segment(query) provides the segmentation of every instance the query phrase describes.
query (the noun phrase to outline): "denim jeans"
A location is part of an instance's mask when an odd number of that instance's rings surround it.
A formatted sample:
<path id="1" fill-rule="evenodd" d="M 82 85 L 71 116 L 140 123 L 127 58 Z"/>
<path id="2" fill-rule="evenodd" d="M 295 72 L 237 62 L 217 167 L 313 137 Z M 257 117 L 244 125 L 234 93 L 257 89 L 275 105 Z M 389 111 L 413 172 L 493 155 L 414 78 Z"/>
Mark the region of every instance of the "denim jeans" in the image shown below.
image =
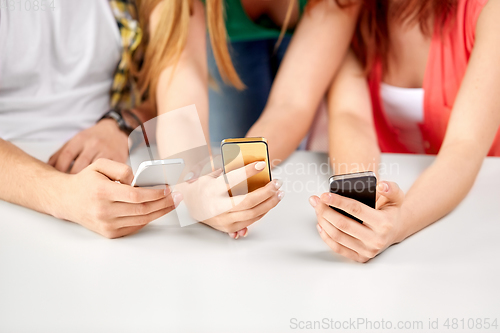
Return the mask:
<path id="1" fill-rule="evenodd" d="M 233 87 L 225 84 L 220 77 L 210 45 L 208 47 L 208 66 L 210 74 L 218 86 L 218 92 L 210 88 L 209 93 L 210 121 L 210 132 L 212 145 L 218 145 L 223 139 L 245 137 L 247 132 L 260 116 L 265 106 L 275 77 L 290 41 L 290 37 L 286 36 L 275 52 L 276 39 L 234 42 L 230 43 L 229 47 L 233 63 L 238 74 L 246 86 L 244 90 L 240 91 Z"/>

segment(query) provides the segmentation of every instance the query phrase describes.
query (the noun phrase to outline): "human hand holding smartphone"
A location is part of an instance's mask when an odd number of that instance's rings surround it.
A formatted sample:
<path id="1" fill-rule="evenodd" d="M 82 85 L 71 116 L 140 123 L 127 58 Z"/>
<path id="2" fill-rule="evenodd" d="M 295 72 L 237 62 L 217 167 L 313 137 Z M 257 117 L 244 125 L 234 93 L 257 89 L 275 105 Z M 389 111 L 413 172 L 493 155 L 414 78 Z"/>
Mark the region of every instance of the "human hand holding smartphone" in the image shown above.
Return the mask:
<path id="1" fill-rule="evenodd" d="M 223 140 L 221 144 L 221 148 L 224 172 L 229 173 L 236 169 L 246 166 L 257 161 L 265 162 L 265 166 L 260 172 L 252 176 L 229 190 L 229 194 L 233 197 L 243 197 L 245 198 L 238 207 L 242 213 L 253 217 L 251 220 L 253 223 L 261 219 L 267 212 L 278 204 L 284 198 L 284 192 L 280 190 L 282 182 L 278 180 L 272 180 L 268 149 L 268 144 L 265 138 L 260 137 L 258 138 L 236 138 Z M 246 237 L 248 231 L 246 227 L 238 231 L 229 233 L 230 237 L 237 239 L 241 236 Z"/>
<path id="2" fill-rule="evenodd" d="M 404 200 L 404 193 L 396 183 L 384 181 L 377 184 L 374 173 L 364 173 L 336 176 L 331 178 L 330 193 L 323 193 L 320 197 L 312 196 L 309 203 L 314 207 L 317 218 L 317 229 L 323 241 L 335 252 L 343 256 L 358 262 L 367 262 L 393 244 L 401 241 L 401 230 L 403 230 L 402 215 L 402 207 Z"/>

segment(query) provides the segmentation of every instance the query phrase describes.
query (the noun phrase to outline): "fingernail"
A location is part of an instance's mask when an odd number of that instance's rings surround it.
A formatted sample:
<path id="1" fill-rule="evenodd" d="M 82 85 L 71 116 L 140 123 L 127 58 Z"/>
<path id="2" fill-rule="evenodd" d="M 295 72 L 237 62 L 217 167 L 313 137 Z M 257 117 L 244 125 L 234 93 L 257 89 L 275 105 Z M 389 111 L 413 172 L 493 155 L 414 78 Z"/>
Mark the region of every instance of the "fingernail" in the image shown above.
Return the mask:
<path id="1" fill-rule="evenodd" d="M 279 190 L 278 193 L 278 197 L 280 201 L 284 198 L 285 194 L 285 192 L 281 190 Z"/>
<path id="2" fill-rule="evenodd" d="M 247 229 L 244 234 L 243 237 L 247 237 L 248 235 L 248 229 Z"/>
<path id="3" fill-rule="evenodd" d="M 169 187 L 167 186 L 164 190 L 164 196 L 166 196 L 171 193 L 171 191 Z"/>
<path id="4" fill-rule="evenodd" d="M 318 202 L 317 203 L 317 198 L 315 197 L 311 197 L 310 196 L 309 201 L 312 207 L 316 207 Z"/>
<path id="5" fill-rule="evenodd" d="M 236 235 L 234 239 L 237 240 L 239 238 L 239 234 L 237 232 Z"/>
<path id="6" fill-rule="evenodd" d="M 316 225 L 318 226 L 316 226 L 319 233 L 322 233 L 322 229 L 323 230 L 321 226 L 318 224 Z"/>
<path id="7" fill-rule="evenodd" d="M 388 192 L 389 188 L 387 184 L 385 183 L 379 183 L 377 187 L 379 192 Z"/>
<path id="8" fill-rule="evenodd" d="M 180 203 L 182 200 L 182 194 L 177 192 L 174 192 L 173 191 L 172 196 L 174 203 L 175 207 L 177 207 Z"/>
<path id="9" fill-rule="evenodd" d="M 283 184 L 282 180 L 279 179 L 275 179 L 273 182 L 275 187 L 277 190 L 281 188 Z"/>
<path id="10" fill-rule="evenodd" d="M 189 172 L 184 178 L 184 182 L 185 181 L 191 180 L 194 176 L 194 173 L 193 172 Z"/>
<path id="11" fill-rule="evenodd" d="M 264 169 L 266 166 L 266 162 L 259 162 L 255 165 L 255 169 L 258 170 L 264 170 Z"/>
<path id="12" fill-rule="evenodd" d="M 325 193 L 321 195 L 321 200 L 326 201 L 330 201 L 332 198 L 332 194 L 330 193 Z"/>
<path id="13" fill-rule="evenodd" d="M 238 233 L 240 237 L 246 237 L 247 231 L 247 229 L 243 230 L 240 230 Z"/>
<path id="14" fill-rule="evenodd" d="M 234 239 L 236 237 L 236 233 L 230 233 L 228 234 L 230 238 Z"/>

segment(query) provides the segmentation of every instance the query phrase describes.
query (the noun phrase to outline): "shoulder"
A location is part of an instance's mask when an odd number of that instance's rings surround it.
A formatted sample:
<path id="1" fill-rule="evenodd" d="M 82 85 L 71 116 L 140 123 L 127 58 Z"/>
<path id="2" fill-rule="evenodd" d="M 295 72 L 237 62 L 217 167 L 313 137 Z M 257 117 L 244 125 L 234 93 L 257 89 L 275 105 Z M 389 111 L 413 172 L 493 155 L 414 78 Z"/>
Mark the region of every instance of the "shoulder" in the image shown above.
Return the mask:
<path id="1" fill-rule="evenodd" d="M 478 30 L 478 24 L 483 13 L 487 13 L 491 11 L 489 7 L 493 4 L 500 2 L 496 0 L 488 1 L 490 0 L 458 0 L 458 12 L 459 20 L 463 19 L 464 30 L 467 47 L 470 51 L 474 45 L 476 38 L 476 34 Z"/>
<path id="2" fill-rule="evenodd" d="M 200 15 L 204 15 L 204 1 L 200 0 L 180 0 L 173 2 L 167 3 L 167 1 L 173 1 L 171 0 L 159 0 L 151 11 L 148 20 L 149 23 L 148 28 L 150 34 L 153 35 L 157 28 L 161 20 L 162 16 L 167 14 L 169 8 L 175 11 L 174 7 L 180 2 L 177 1 L 184 1 L 190 5 L 191 16 L 195 16 L 197 19 Z"/>

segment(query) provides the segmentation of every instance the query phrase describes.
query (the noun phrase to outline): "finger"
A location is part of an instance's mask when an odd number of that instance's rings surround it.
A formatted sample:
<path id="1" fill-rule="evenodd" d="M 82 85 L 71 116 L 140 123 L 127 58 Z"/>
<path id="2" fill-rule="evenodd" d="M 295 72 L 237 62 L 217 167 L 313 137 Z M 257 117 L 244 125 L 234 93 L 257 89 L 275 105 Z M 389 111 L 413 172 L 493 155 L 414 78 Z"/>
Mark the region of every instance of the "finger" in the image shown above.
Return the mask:
<path id="1" fill-rule="evenodd" d="M 174 196 L 181 195 L 178 193 L 173 193 L 173 194 L 155 201 L 147 202 L 136 204 L 132 203 L 118 202 L 112 204 L 110 211 L 111 216 L 117 217 L 138 216 L 142 216 L 147 215 L 160 210 L 170 207 L 174 209 L 175 207 Z"/>
<path id="2" fill-rule="evenodd" d="M 141 229 L 145 227 L 145 225 L 141 225 L 143 226 L 138 226 L 128 227 L 122 228 L 108 232 L 103 233 L 103 236 L 110 239 L 114 239 L 134 234 L 141 230 Z"/>
<path id="3" fill-rule="evenodd" d="M 320 198 L 323 203 L 329 206 L 334 207 L 340 209 L 349 214 L 364 222 L 365 223 L 369 224 L 370 220 L 374 218 L 375 209 L 367 206 L 356 200 L 338 195 L 333 193 L 323 193 Z"/>
<path id="4" fill-rule="evenodd" d="M 248 234 L 248 228 L 245 228 L 237 232 L 239 238 L 240 237 L 246 237 Z"/>
<path id="5" fill-rule="evenodd" d="M 50 157 L 48 162 L 47 163 L 52 166 L 55 167 L 55 165 L 60 154 L 62 150 L 66 148 L 67 143 L 64 145 L 56 152 Z"/>
<path id="6" fill-rule="evenodd" d="M 361 256 L 356 252 L 336 242 L 318 225 L 317 224 L 318 231 L 323 241 L 336 253 L 354 261 L 360 262 L 364 262 L 368 261 L 368 258 L 365 258 Z"/>
<path id="7" fill-rule="evenodd" d="M 75 159 L 81 152 L 83 148 L 83 142 L 79 140 L 72 139 L 72 140 L 68 142 L 66 146 L 64 147 L 59 155 L 55 164 L 56 169 L 62 172 L 67 172 L 71 164 Z"/>
<path id="8" fill-rule="evenodd" d="M 371 239 L 374 235 L 373 236 L 373 232 L 367 224 L 362 224 L 341 214 L 330 207 L 323 204 L 324 205 L 316 207 L 316 213 L 318 216 L 323 218 L 336 228 L 346 234 L 363 241 Z"/>
<path id="9" fill-rule="evenodd" d="M 119 181 L 120 183 L 130 185 L 133 180 L 134 176 L 132 170 L 128 165 L 107 159 L 101 159 L 103 158 L 97 160 L 91 164 L 91 168 L 96 171 L 106 176 L 111 180 L 115 181 Z"/>
<path id="10" fill-rule="evenodd" d="M 253 219 L 257 217 L 265 214 L 273 208 L 283 199 L 284 195 L 284 191 L 278 191 L 272 196 L 266 200 L 252 208 L 228 213 L 230 219 L 234 221 L 243 221 Z"/>
<path id="11" fill-rule="evenodd" d="M 327 233 L 330 238 L 334 241 L 345 247 L 354 251 L 359 254 L 359 253 L 363 254 L 369 258 L 369 254 L 364 243 L 348 234 L 345 233 L 338 229 L 321 216 L 318 216 L 318 223 L 323 230 L 323 231 Z"/>
<path id="12" fill-rule="evenodd" d="M 256 162 L 249 164 L 244 167 L 237 169 L 225 174 L 227 183 L 230 189 L 237 185 L 241 183 L 251 177 L 263 171 L 266 167 L 266 162 L 260 161 L 261 162 Z"/>
<path id="13" fill-rule="evenodd" d="M 131 203 L 135 204 L 140 203 L 153 202 L 161 199 L 168 196 L 170 192 L 170 188 L 166 186 L 162 189 L 143 188 L 135 187 L 131 187 L 127 185 L 117 184 L 115 185 L 122 187 L 121 189 L 115 188 L 111 196 L 112 200 L 115 201 Z M 173 195 L 174 204 L 177 206 L 183 198 L 182 194 L 177 191 L 174 197 Z"/>
<path id="14" fill-rule="evenodd" d="M 263 202 L 267 200 L 278 192 L 282 185 L 282 182 L 279 180 L 274 180 L 265 186 L 254 191 L 248 194 L 244 195 L 244 199 L 237 205 L 232 209 L 231 208 L 230 212 L 234 212 L 247 210 L 255 207 Z M 235 198 L 241 197 L 240 195 Z M 281 195 L 284 196 L 284 193 Z"/>
<path id="15" fill-rule="evenodd" d="M 70 173 L 72 174 L 76 174 L 78 173 L 91 164 L 97 152 L 95 150 L 91 149 L 86 149 L 84 148 L 82 152 L 79 154 L 71 168 Z"/>
<path id="16" fill-rule="evenodd" d="M 116 226 L 119 228 L 139 226 L 144 226 L 161 217 L 172 211 L 175 207 L 170 206 L 146 215 L 138 216 L 133 216 L 121 217 L 116 220 Z"/>
<path id="17" fill-rule="evenodd" d="M 210 176 L 214 178 L 217 178 L 221 176 L 223 172 L 223 170 L 221 169 L 216 169 L 216 170 L 208 174 L 208 176 Z"/>
<path id="18" fill-rule="evenodd" d="M 236 239 L 239 238 L 238 233 L 240 230 L 244 229 L 258 221 L 262 219 L 266 214 L 263 214 L 263 215 L 255 217 L 255 218 L 249 220 L 237 222 L 230 226 L 229 228 L 230 230 L 228 231 L 236 233 L 238 237 L 234 239 Z"/>
<path id="19" fill-rule="evenodd" d="M 382 197 L 387 198 L 387 202 L 397 205 L 401 204 L 403 201 L 405 196 L 403 191 L 401 190 L 397 184 L 393 182 L 383 181 L 378 184 L 377 189 L 377 193 L 379 193 L 382 199 Z"/>
<path id="20" fill-rule="evenodd" d="M 246 237 L 248 234 L 248 228 L 245 228 L 236 232 L 233 232 L 227 234 L 231 237 L 229 238 L 236 239 Z M 253 221 L 252 223 L 254 223 Z"/>

